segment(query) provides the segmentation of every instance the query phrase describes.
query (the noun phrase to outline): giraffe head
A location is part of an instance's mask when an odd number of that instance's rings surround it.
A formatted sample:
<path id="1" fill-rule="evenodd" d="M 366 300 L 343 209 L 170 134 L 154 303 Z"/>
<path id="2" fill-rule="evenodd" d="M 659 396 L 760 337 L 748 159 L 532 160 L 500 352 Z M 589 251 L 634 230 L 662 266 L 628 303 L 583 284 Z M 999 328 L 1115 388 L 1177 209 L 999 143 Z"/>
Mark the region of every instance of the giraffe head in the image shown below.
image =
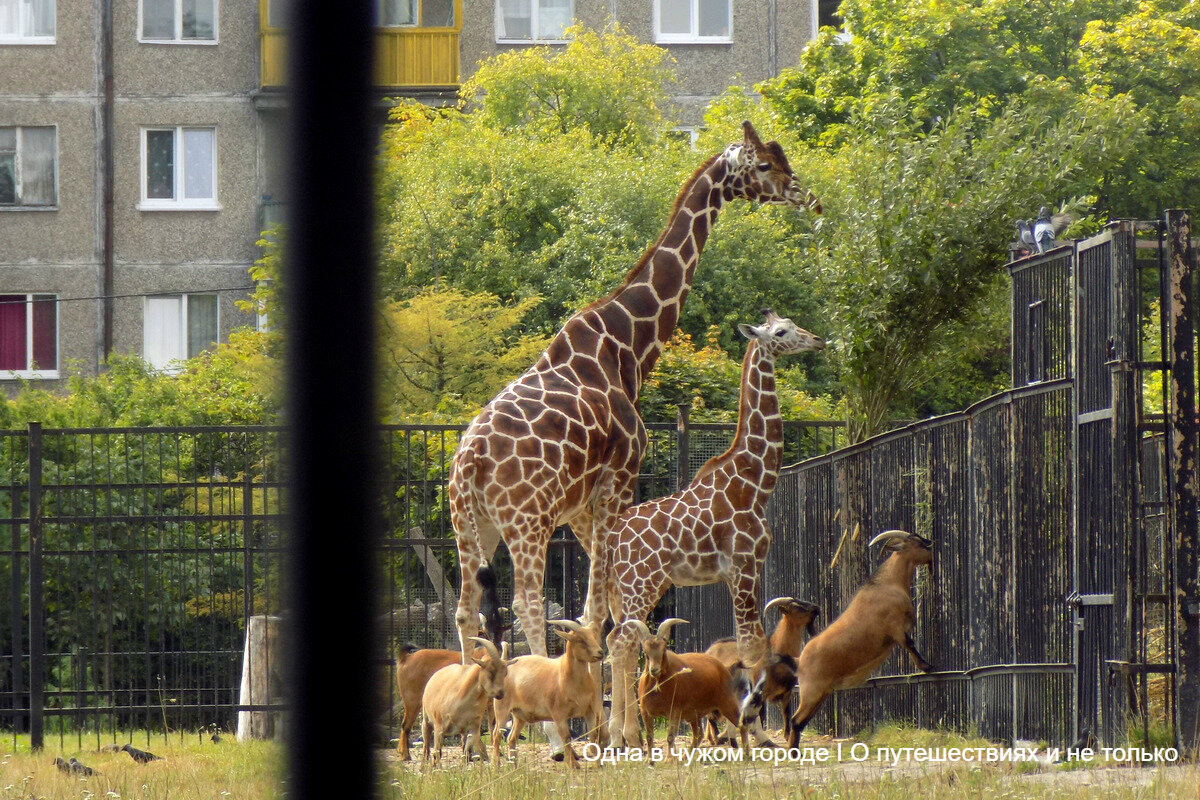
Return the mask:
<path id="1" fill-rule="evenodd" d="M 739 324 L 738 329 L 747 339 L 758 342 L 759 347 L 775 356 L 823 349 L 826 345 L 823 339 L 797 326 L 790 319 L 778 317 L 771 309 L 764 309 L 764 323 L 758 327 L 747 324 Z"/>
<path id="2" fill-rule="evenodd" d="M 742 143 L 729 145 L 723 153 L 728 169 L 726 198 L 738 197 L 763 203 L 805 207 L 819 214 L 822 210 L 819 200 L 809 191 L 800 186 L 792 172 L 787 158 L 778 142 L 772 140 L 764 144 L 749 121 L 743 123 L 744 139 Z"/>

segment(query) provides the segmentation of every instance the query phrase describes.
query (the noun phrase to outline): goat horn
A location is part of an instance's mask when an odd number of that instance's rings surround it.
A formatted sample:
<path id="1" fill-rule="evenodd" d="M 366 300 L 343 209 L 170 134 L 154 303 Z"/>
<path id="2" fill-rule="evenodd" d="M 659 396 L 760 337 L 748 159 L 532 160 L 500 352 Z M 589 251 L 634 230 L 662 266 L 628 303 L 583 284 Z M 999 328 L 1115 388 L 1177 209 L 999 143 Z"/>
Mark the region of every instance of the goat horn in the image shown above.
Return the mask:
<path id="1" fill-rule="evenodd" d="M 509 641 L 503 641 L 501 645 L 501 650 L 500 652 L 501 660 L 507 661 L 509 657 Z"/>
<path id="2" fill-rule="evenodd" d="M 908 539 L 913 535 L 908 532 L 894 529 L 882 532 L 872 539 L 867 548 L 873 547 L 878 543 L 885 541 L 889 542 L 894 539 Z"/>
<path id="3" fill-rule="evenodd" d="M 623 624 L 632 626 L 642 634 L 642 640 L 646 639 L 654 636 L 644 621 L 634 619 L 630 619 L 621 624 Z"/>
<path id="4" fill-rule="evenodd" d="M 561 626 L 573 631 L 580 631 L 585 627 L 576 621 L 565 619 L 557 619 L 555 620 L 548 620 L 546 624 Z"/>
<path id="5" fill-rule="evenodd" d="M 670 637 L 670 632 L 674 626 L 681 623 L 686 624 L 690 624 L 687 620 L 680 618 L 669 618 L 661 622 L 658 627 L 656 635 L 660 638 L 666 640 Z"/>
<path id="6" fill-rule="evenodd" d="M 491 658 L 496 662 L 503 661 L 503 659 L 500 653 L 497 649 L 494 643 L 487 639 L 480 637 L 470 637 L 470 640 L 485 648 Z"/>
<path id="7" fill-rule="evenodd" d="M 784 596 L 782 597 L 778 597 L 772 600 L 764 606 L 763 611 L 764 615 L 769 610 L 778 605 L 786 605 L 790 603 L 798 603 L 793 597 Z"/>

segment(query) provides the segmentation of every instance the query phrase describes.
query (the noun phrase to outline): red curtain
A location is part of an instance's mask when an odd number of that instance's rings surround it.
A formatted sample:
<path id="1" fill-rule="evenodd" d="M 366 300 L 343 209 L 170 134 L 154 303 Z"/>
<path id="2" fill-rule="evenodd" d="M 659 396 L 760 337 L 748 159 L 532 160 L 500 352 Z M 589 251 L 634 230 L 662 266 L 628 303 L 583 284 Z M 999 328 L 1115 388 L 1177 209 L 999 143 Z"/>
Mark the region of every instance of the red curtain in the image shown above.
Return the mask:
<path id="1" fill-rule="evenodd" d="M 57 344 L 56 340 L 57 322 L 57 301 L 55 295 L 35 295 L 33 305 L 33 359 L 38 370 L 57 370 Z"/>
<path id="2" fill-rule="evenodd" d="M 0 295 L 0 370 L 23 370 L 27 368 L 26 309 L 26 295 Z"/>

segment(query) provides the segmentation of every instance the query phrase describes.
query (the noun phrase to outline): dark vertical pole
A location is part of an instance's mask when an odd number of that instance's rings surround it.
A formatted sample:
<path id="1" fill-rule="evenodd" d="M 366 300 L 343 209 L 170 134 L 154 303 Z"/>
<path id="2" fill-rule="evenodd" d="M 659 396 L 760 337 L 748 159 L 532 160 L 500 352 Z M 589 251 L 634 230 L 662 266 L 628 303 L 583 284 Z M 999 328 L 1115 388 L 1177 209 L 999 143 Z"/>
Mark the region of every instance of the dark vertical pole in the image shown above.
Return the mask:
<path id="1" fill-rule="evenodd" d="M 1112 658 L 1121 661 L 1134 661 L 1133 649 L 1134 599 L 1134 578 L 1137 574 L 1136 541 L 1139 531 L 1137 508 L 1137 483 L 1139 479 L 1137 452 L 1139 438 L 1134 366 L 1137 356 L 1137 308 L 1134 301 L 1137 273 L 1134 261 L 1135 234 L 1131 222 L 1121 222 L 1113 232 L 1110 269 L 1111 281 L 1112 346 L 1107 363 L 1111 373 L 1113 410 L 1112 427 L 1113 523 L 1116 573 L 1114 586 Z M 1117 690 L 1108 690 L 1107 695 L 1114 706 L 1111 719 L 1123 720 L 1130 709 L 1126 704 L 1131 679 L 1123 673 L 1112 673 L 1109 678 L 1126 682 Z"/>
<path id="2" fill-rule="evenodd" d="M 20 509 L 21 505 L 19 489 L 14 488 L 11 505 L 12 522 L 11 537 L 11 595 L 10 599 L 12 648 L 11 653 L 14 711 L 25 690 L 23 665 L 24 657 L 23 638 L 24 634 L 23 615 L 23 587 L 21 561 L 23 549 L 21 534 Z M 13 722 L 15 733 L 25 732 L 25 717 L 19 713 L 14 713 Z"/>
<path id="3" fill-rule="evenodd" d="M 680 404 L 677 409 L 677 463 L 676 490 L 686 487 L 690 481 L 690 470 L 689 466 L 690 456 L 689 440 L 690 436 L 689 428 L 690 410 L 688 406 Z"/>
<path id="4" fill-rule="evenodd" d="M 114 245 L 114 150 L 115 146 L 112 0 L 104 0 L 102 5 L 101 34 L 101 75 L 103 94 L 101 110 L 101 145 L 98 149 L 101 162 L 102 224 L 102 274 L 101 278 L 102 310 L 102 335 L 101 358 L 106 361 L 113 348 Z"/>
<path id="5" fill-rule="evenodd" d="M 41 453 L 42 441 L 42 423 L 30 422 L 28 431 L 29 497 L 29 636 L 30 684 L 29 688 L 31 748 L 38 751 L 43 747 L 44 731 L 44 618 L 42 558 L 42 511 L 41 507 L 42 471 Z"/>
<path id="6" fill-rule="evenodd" d="M 292 7 L 290 54 L 292 203 L 287 246 L 287 295 L 289 454 L 289 529 L 288 633 L 291 722 L 288 726 L 288 795 L 293 798 L 326 797 L 332 768 L 342 797 L 369 798 L 376 794 L 373 724 L 378 717 L 374 659 L 375 542 L 378 534 L 375 512 L 374 314 L 372 233 L 372 128 L 369 118 L 372 62 L 371 1 L 350 0 L 334 3 L 301 0 Z"/>
<path id="7" fill-rule="evenodd" d="M 1197 573 L 1200 568 L 1200 542 L 1197 531 L 1196 447 L 1195 318 L 1194 301 L 1195 260 L 1191 242 L 1191 221 L 1188 212 L 1170 209 L 1166 214 L 1171 296 L 1171 377 L 1173 446 L 1172 461 L 1174 476 L 1175 544 L 1174 582 L 1176 610 L 1176 686 L 1177 736 L 1182 750 L 1194 754 L 1200 751 L 1200 590 Z"/>

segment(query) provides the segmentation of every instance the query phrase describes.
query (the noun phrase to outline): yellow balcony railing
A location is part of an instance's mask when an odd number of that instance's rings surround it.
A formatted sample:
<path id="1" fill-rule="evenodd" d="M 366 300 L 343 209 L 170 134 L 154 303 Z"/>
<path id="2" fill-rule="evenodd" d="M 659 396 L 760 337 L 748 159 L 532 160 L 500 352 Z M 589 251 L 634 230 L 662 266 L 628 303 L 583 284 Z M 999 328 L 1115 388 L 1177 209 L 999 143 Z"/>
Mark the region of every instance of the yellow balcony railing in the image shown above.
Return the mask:
<path id="1" fill-rule="evenodd" d="M 461 0 L 454 0 L 455 27 L 397 27 L 377 28 L 375 32 L 376 59 L 374 80 L 376 85 L 391 87 L 414 87 L 457 86 L 459 82 L 459 40 L 461 29 Z M 284 86 L 286 80 L 286 30 L 270 24 L 268 0 L 260 0 L 261 86 Z"/>

